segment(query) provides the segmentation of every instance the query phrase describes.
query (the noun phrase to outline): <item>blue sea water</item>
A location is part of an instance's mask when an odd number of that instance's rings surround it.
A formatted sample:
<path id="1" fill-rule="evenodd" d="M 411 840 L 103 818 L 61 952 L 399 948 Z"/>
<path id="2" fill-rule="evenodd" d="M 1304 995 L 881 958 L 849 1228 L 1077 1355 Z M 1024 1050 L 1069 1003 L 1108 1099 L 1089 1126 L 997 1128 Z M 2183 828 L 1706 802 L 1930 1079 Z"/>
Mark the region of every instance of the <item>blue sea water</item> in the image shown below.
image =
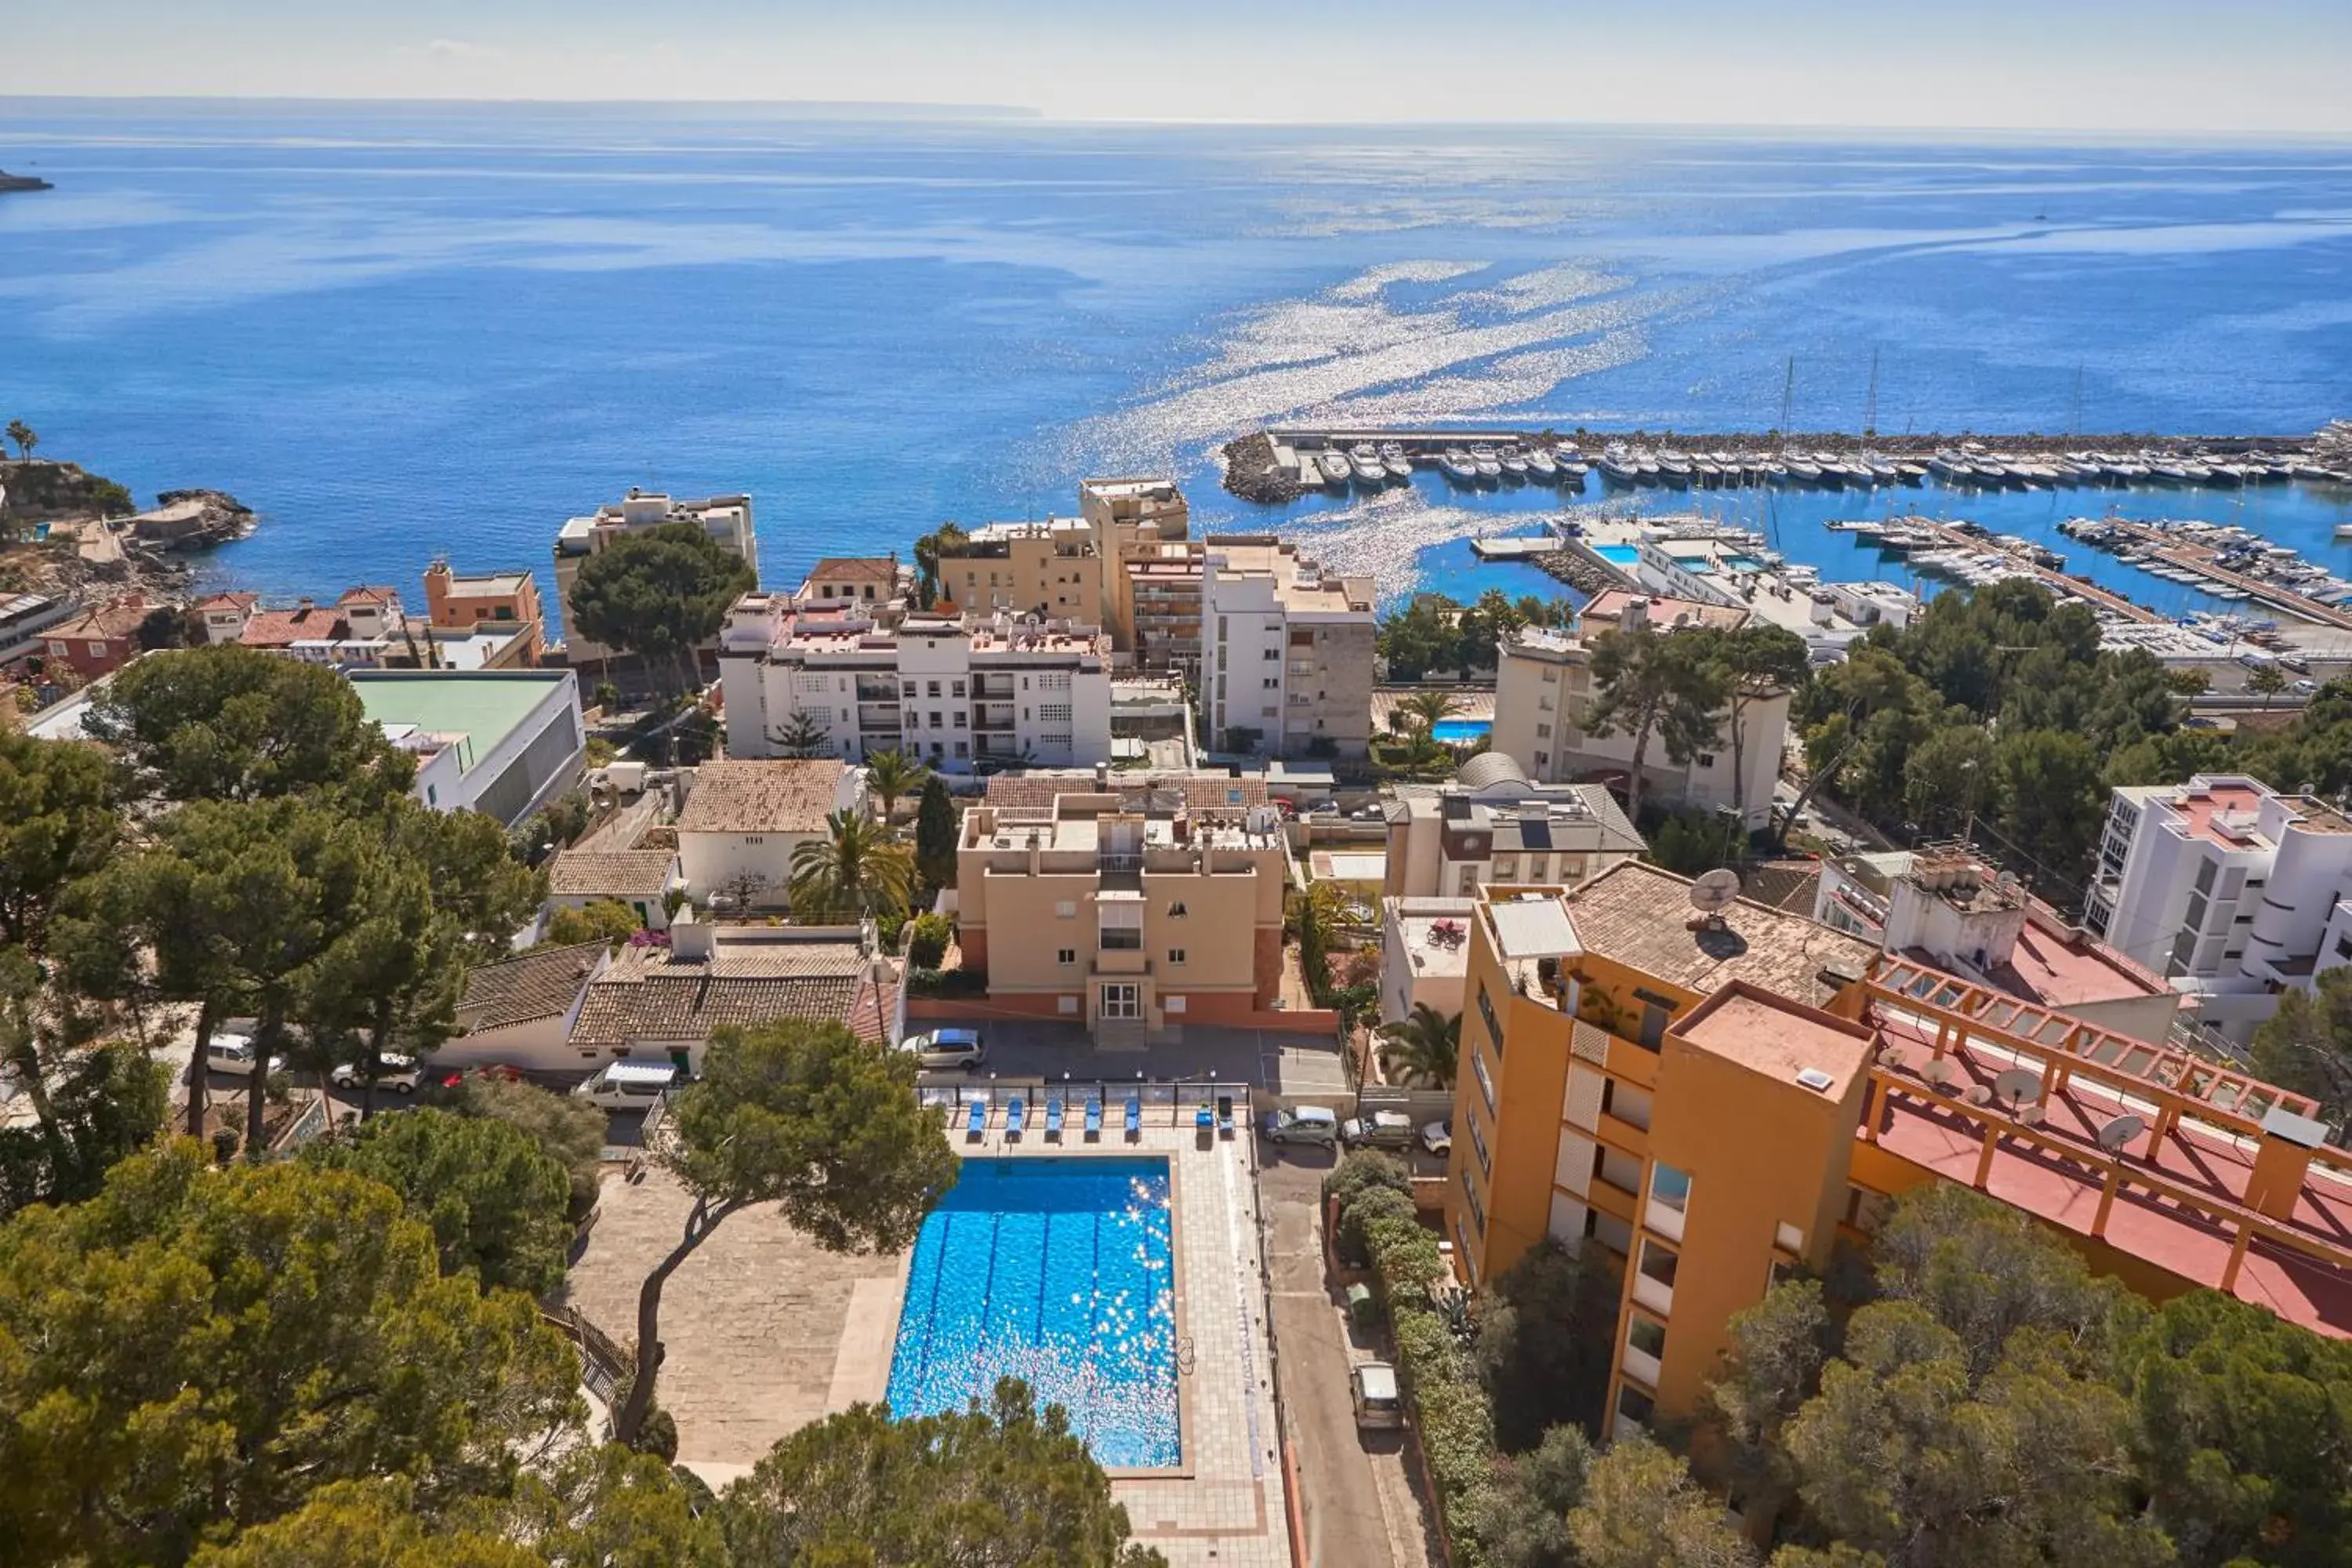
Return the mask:
<path id="1" fill-rule="evenodd" d="M 410 585 L 434 552 L 474 569 L 542 564 L 560 521 L 633 486 L 754 496 L 767 580 L 787 584 L 818 554 L 901 546 L 932 525 L 1069 510 L 1087 472 L 1174 471 L 1204 528 L 1282 527 L 1384 589 L 1550 591 L 1532 567 L 1471 565 L 1467 539 L 1539 524 L 1561 500 L 1532 488 L 1465 498 L 1433 475 L 1383 495 L 1253 508 L 1216 489 L 1213 447 L 1268 420 L 1474 421 L 1610 428 L 1758 429 L 1779 424 L 1789 360 L 1796 428 L 1859 426 L 1876 356 L 1881 429 L 2305 432 L 2352 405 L 2352 152 L 2344 148 L 1846 141 L 1565 129 L 1103 127 L 1029 122 L 826 122 L 650 110 L 0 101 L 0 166 L 45 174 L 58 190 L 0 198 L 0 416 L 29 419 L 45 444 L 140 490 L 215 485 L 259 509 L 260 531 L 211 558 L 217 575 L 277 594 L 331 592 L 359 579 Z M 1876 574 L 1888 564 L 1817 525 L 1886 501 L 1836 493 L 1719 498 L 1833 576 Z M 2034 535 L 2074 510 L 2238 516 L 2235 497 L 1935 496 L 1926 508 Z M 2245 520 L 2345 570 L 2352 553 L 2328 539 L 2352 499 L 2289 487 L 2246 498 Z"/>
<path id="2" fill-rule="evenodd" d="M 961 1409 L 974 1398 L 984 1404 L 1000 1377 L 1025 1379 L 1040 1404 L 1060 1403 L 1098 1461 L 1113 1469 L 1173 1467 L 1181 1451 L 1168 1162 L 1164 1158 L 1090 1157 L 966 1159 L 958 1183 L 926 1220 L 912 1254 L 888 1386 L 888 1405 L 900 1416 Z"/>

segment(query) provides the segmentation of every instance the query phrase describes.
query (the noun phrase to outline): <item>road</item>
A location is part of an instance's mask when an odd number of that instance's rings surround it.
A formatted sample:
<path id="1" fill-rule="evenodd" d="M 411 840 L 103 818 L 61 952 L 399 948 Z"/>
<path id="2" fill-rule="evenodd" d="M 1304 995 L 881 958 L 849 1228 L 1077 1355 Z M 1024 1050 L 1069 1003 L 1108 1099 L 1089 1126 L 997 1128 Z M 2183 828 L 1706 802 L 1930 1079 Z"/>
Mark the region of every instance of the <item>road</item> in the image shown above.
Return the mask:
<path id="1" fill-rule="evenodd" d="M 1304 1517 L 1307 1568 L 1428 1568 L 1443 1560 L 1433 1538 L 1429 1510 L 1413 1483 L 1402 1433 L 1360 1433 L 1354 1423 L 1348 1369 L 1353 1361 L 1380 1359 L 1381 1352 L 1372 1342 L 1357 1343 L 1324 1272 L 1319 1206 L 1320 1182 L 1334 1162 L 1329 1152 L 1261 1147 L 1259 1205 L 1272 1282 L 1272 1312 L 1286 1431 L 1293 1446 Z"/>

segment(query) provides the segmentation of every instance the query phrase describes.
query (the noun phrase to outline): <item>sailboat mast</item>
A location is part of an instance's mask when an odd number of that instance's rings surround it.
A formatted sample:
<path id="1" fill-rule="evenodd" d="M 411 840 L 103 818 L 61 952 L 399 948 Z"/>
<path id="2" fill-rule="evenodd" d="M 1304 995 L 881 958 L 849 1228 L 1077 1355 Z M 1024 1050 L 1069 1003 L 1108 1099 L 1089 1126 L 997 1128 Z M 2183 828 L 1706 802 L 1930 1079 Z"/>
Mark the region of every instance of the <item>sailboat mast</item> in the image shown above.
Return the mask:
<path id="1" fill-rule="evenodd" d="M 1864 413 L 1863 432 L 1865 438 L 1874 437 L 1878 405 L 1880 373 L 1880 350 L 1874 345 L 1873 353 L 1868 388 Z"/>
<path id="2" fill-rule="evenodd" d="M 1791 414 L 1793 389 L 1793 354 L 1787 358 L 1784 377 L 1784 387 L 1780 421 L 1780 428 L 1785 447 L 1791 437 L 1790 424 Z"/>

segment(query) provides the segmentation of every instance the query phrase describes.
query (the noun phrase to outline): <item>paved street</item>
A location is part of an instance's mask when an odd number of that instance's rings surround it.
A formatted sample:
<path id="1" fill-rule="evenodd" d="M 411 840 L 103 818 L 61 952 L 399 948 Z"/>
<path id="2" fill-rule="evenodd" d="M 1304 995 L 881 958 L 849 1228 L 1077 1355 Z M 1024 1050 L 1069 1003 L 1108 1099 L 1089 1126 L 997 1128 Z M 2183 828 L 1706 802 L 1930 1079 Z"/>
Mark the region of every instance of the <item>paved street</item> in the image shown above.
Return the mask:
<path id="1" fill-rule="evenodd" d="M 1097 1047 L 1081 1026 L 1045 1020 L 974 1020 L 987 1041 L 988 1061 L 977 1076 L 983 1080 L 991 1071 L 1003 1078 L 1087 1080 L 1199 1081 L 1205 1079 L 1245 1083 L 1291 1096 L 1336 1095 L 1346 1092 L 1344 1069 L 1334 1039 L 1326 1034 L 1205 1026 L 1187 1026 L 1175 1040 L 1133 1046 Z M 944 1020 L 912 1020 L 910 1032 L 950 1026 Z M 928 1082 L 963 1082 L 964 1073 L 932 1074 Z"/>
<path id="2" fill-rule="evenodd" d="M 1295 1448 L 1304 1514 L 1307 1568 L 1428 1568 L 1443 1560 L 1431 1532 L 1428 1511 L 1413 1483 L 1402 1433 L 1361 1433 L 1354 1424 L 1348 1370 L 1352 1361 L 1380 1358 L 1376 1345 L 1354 1343 L 1338 1300 L 1326 1280 L 1318 1212 L 1320 1181 L 1334 1161 L 1327 1151 L 1275 1150 L 1262 1145 L 1259 1204 L 1271 1276 L 1274 1327 L 1286 1430 Z"/>

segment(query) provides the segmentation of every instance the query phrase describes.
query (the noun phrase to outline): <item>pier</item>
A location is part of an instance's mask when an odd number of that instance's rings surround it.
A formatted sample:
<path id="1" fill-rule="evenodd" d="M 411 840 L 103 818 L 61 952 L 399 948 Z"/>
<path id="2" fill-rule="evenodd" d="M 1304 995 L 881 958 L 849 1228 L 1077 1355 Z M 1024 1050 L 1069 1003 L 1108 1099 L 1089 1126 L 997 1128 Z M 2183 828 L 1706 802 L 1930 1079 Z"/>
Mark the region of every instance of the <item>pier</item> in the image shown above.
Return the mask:
<path id="1" fill-rule="evenodd" d="M 2352 630 L 2352 613 L 2316 601 L 2283 584 L 2223 568 L 2215 563 L 2215 552 L 2206 545 L 2185 542 L 2177 534 L 2120 519 L 2106 519 L 2105 524 L 2139 540 L 2150 548 L 2151 558 L 2192 574 L 2210 582 L 2242 592 L 2252 601 L 2311 622 L 2342 630 Z"/>
<path id="2" fill-rule="evenodd" d="M 2030 573 L 2062 599 L 2074 596 L 2112 614 L 2144 625 L 2164 624 L 2164 618 L 2151 610 L 2093 583 L 2065 574 L 2011 552 L 2004 551 L 1983 537 L 1922 518 L 1902 519 L 1903 527 L 1927 531 L 1948 547 L 1982 554 L 2000 554 L 2014 562 L 2019 569 Z"/>

